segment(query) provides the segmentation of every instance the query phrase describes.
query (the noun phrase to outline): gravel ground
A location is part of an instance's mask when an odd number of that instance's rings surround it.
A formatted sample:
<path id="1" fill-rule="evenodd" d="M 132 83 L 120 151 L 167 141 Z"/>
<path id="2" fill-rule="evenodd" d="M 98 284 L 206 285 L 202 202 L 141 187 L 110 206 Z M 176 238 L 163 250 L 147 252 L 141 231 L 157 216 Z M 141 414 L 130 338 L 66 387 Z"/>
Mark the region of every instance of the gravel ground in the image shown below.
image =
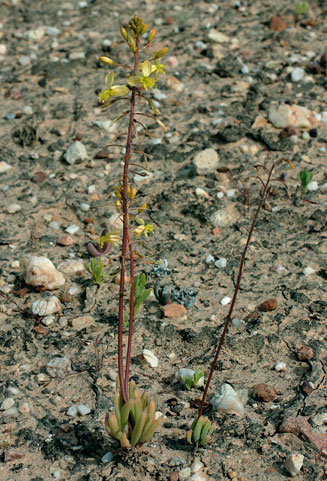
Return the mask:
<path id="1" fill-rule="evenodd" d="M 0 268 L 2 296 L 0 310 L 1 385 L 0 390 L 0 471 L 3 481 L 40 481 L 52 479 L 79 481 L 129 480 L 192 480 L 279 481 L 291 479 L 284 462 L 289 455 L 303 454 L 303 466 L 296 476 L 297 481 L 327 480 L 326 333 L 327 296 L 326 175 L 327 130 L 326 77 L 326 1 L 312 1 L 295 23 L 293 1 L 185 1 L 90 1 L 2 0 L 0 7 Z M 167 259 L 169 271 L 158 281 L 147 264 L 137 268 L 146 273 L 149 287 L 156 282 L 187 294 L 178 301 L 187 305 L 184 316 L 165 317 L 154 295 L 149 297 L 136 321 L 131 375 L 140 390 L 152 396 L 166 420 L 151 442 L 132 452 L 122 453 L 104 431 L 104 414 L 111 409 L 117 360 L 117 284 L 108 280 L 96 287 L 83 265 L 89 259 L 86 243 L 97 239 L 115 212 L 108 195 L 119 178 L 122 147 L 106 145 L 123 142 L 124 123 L 109 123 L 123 110 L 119 103 L 104 113 L 97 103 L 97 93 L 105 87 L 104 78 L 109 68 L 99 64 L 98 55 L 107 55 L 121 63 L 129 62 L 129 53 L 118 31 L 136 13 L 157 30 L 156 50 L 168 45 L 165 73 L 150 96 L 158 104 L 167 133 L 151 120 L 147 123 L 151 136 L 137 139 L 150 159 L 151 176 L 136 180 L 139 198 L 148 204 L 147 220 L 155 227 L 148 243 L 155 260 Z M 256 177 L 256 165 L 268 166 L 285 157 L 295 166 L 291 170 L 286 162 L 279 163 L 269 198 L 261 212 L 247 259 L 234 321 L 228 333 L 210 390 L 209 400 L 225 383 L 232 385 L 244 406 L 244 416 L 218 412 L 209 405 L 207 415 L 217 426 L 209 446 L 192 450 L 184 441 L 185 431 L 196 414 L 196 404 L 202 389 L 188 391 L 173 378 L 181 367 L 197 367 L 207 375 L 228 307 L 219 302 L 226 296 L 232 297 L 242 250 L 262 189 Z M 49 292 L 26 284 L 23 259 L 34 254 L 50 259 L 65 278 L 65 284 Z M 50 317 L 31 314 L 32 304 L 56 295 L 59 310 Z M 142 349 L 149 349 L 159 358 L 158 368 L 140 363 Z M 298 175 L 303 169 L 314 174 L 306 194 L 301 193 Z M 116 266 L 117 250 L 106 258 L 105 272 L 109 274 Z M 67 152 L 78 141 L 79 154 L 71 164 Z M 55 358 L 60 358 L 61 370 L 50 369 Z M 201 470 L 195 474 L 194 460 L 202 461 Z M 116 79 L 124 77 L 124 70 L 116 69 Z"/>

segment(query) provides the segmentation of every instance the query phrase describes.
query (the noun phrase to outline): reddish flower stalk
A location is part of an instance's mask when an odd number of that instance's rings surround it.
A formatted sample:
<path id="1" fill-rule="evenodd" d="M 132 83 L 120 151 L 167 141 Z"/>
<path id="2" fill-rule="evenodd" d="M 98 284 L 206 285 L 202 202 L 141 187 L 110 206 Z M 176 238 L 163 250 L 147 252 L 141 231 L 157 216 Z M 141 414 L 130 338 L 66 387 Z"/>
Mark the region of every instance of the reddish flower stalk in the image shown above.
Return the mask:
<path id="1" fill-rule="evenodd" d="M 135 105 L 136 87 L 132 87 L 132 91 L 130 103 L 129 123 L 126 144 L 122 181 L 123 185 L 122 194 L 123 231 L 121 253 L 120 283 L 119 300 L 118 325 L 118 373 L 122 396 L 124 403 L 128 402 L 128 390 L 129 372 L 131 353 L 132 340 L 134 296 L 134 265 L 132 245 L 130 238 L 128 212 L 128 173 L 132 140 Z M 124 305 L 125 277 L 125 264 L 127 256 L 127 249 L 129 253 L 130 273 L 130 306 L 129 321 L 128 346 L 125 370 L 124 375 L 123 350 L 123 327 Z M 136 50 L 134 53 L 134 68 L 133 73 L 136 74 L 138 65 L 139 53 L 139 38 L 135 38 Z"/>
<path id="2" fill-rule="evenodd" d="M 268 190 L 272 175 L 274 169 L 276 164 L 274 163 L 269 171 L 268 176 L 266 182 L 263 186 L 263 190 L 258 208 L 254 216 L 245 247 L 242 256 L 240 264 L 239 271 L 235 288 L 231 304 L 220 339 L 217 348 L 216 352 L 209 374 L 204 391 L 201 402 L 198 414 L 199 419 L 202 415 L 202 414 L 208 391 L 217 362 L 229 325 L 238 294 L 242 276 L 243 272 L 243 269 L 247 252 L 252 236 L 257 219 L 260 211 L 266 200 L 268 194 Z"/>

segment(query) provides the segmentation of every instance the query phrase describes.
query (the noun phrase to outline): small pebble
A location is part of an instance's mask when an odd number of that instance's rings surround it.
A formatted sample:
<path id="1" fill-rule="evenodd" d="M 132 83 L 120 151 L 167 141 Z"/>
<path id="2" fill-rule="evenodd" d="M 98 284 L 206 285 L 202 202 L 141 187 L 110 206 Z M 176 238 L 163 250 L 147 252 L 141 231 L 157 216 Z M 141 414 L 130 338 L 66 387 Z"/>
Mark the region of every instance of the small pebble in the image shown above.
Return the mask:
<path id="1" fill-rule="evenodd" d="M 69 235 L 63 235 L 58 239 L 57 244 L 61 246 L 69 246 L 75 243 L 75 239 Z"/>
<path id="2" fill-rule="evenodd" d="M 71 286 L 68 290 L 68 294 L 72 295 L 73 296 L 77 294 L 78 294 L 79 290 L 77 286 Z"/>
<path id="3" fill-rule="evenodd" d="M 291 73 L 291 78 L 292 82 L 298 82 L 302 80 L 304 78 L 305 74 L 305 70 L 299 67 L 295 67 Z"/>
<path id="4" fill-rule="evenodd" d="M 112 461 L 113 459 L 113 455 L 110 451 L 106 453 L 101 459 L 102 462 L 104 463 L 108 463 Z"/>
<path id="5" fill-rule="evenodd" d="M 206 258 L 205 262 L 208 264 L 212 264 L 210 263 L 214 262 L 214 257 L 212 255 L 208 255 Z"/>
<path id="6" fill-rule="evenodd" d="M 66 233 L 67 231 L 67 233 L 72 235 L 78 232 L 80 228 L 78 228 L 80 227 L 73 224 L 69 225 L 65 230 Z"/>
<path id="7" fill-rule="evenodd" d="M 315 269 L 314 269 L 309 266 L 308 266 L 303 269 L 303 273 L 306 275 L 310 275 L 315 273 L 316 272 Z"/>
<path id="8" fill-rule="evenodd" d="M 310 136 L 308 132 L 304 131 L 302 134 L 302 138 L 305 140 L 309 140 L 310 138 Z"/>
<path id="9" fill-rule="evenodd" d="M 222 300 L 221 298 L 220 304 L 224 306 L 229 304 L 231 302 L 231 298 L 229 296 L 225 296 Z"/>
<path id="10" fill-rule="evenodd" d="M 39 316 L 47 316 L 51 314 L 53 314 L 60 311 L 61 309 L 61 305 L 59 299 L 55 296 L 46 296 L 48 297 L 38 300 L 37 300 L 32 303 L 32 307 L 31 309 L 33 313 Z"/>
<path id="11" fill-rule="evenodd" d="M 310 191 L 314 191 L 318 190 L 319 186 L 317 181 L 311 181 L 307 186 L 307 190 Z"/>
<path id="12" fill-rule="evenodd" d="M 77 411 L 79 415 L 83 416 L 88 414 L 92 411 L 91 410 L 88 406 L 81 404 L 77 406 Z"/>
<path id="13" fill-rule="evenodd" d="M 300 347 L 299 347 L 297 351 L 297 356 L 300 361 L 309 361 L 314 358 L 314 353 L 313 349 L 309 346 L 304 345 Z"/>
<path id="14" fill-rule="evenodd" d="M 80 60 L 84 59 L 86 55 L 85 52 L 73 52 L 69 54 L 69 60 L 73 61 L 76 60 Z"/>
<path id="15" fill-rule="evenodd" d="M 13 203 L 14 204 L 10 204 L 7 208 L 7 213 L 12 214 L 13 214 L 21 210 L 21 206 L 17 204 Z"/>
<path id="16" fill-rule="evenodd" d="M 178 61 L 176 57 L 174 56 L 168 56 L 165 60 L 165 64 L 170 66 L 174 68 L 178 66 Z"/>
<path id="17" fill-rule="evenodd" d="M 303 465 L 304 456 L 300 454 L 291 454 L 286 457 L 285 464 L 285 468 L 288 473 L 292 476 L 296 476 L 299 472 L 301 469 Z"/>
<path id="18" fill-rule="evenodd" d="M 143 359 L 153 368 L 158 367 L 159 362 L 158 359 L 152 351 L 147 349 L 144 349 L 142 355 L 143 355 Z"/>
<path id="19" fill-rule="evenodd" d="M 198 197 L 209 198 L 209 195 L 204 189 L 200 188 L 196 188 L 195 192 Z"/>
<path id="20" fill-rule="evenodd" d="M 196 473 L 200 471 L 204 466 L 204 464 L 198 460 L 195 460 L 191 465 L 191 471 L 192 473 Z"/>
<path id="21" fill-rule="evenodd" d="M 274 310 L 277 309 L 278 305 L 277 300 L 275 299 L 270 299 L 260 304 L 260 308 L 265 312 L 269 312 Z"/>
<path id="22" fill-rule="evenodd" d="M 240 328 L 243 322 L 244 321 L 237 319 L 239 318 L 234 317 L 232 320 L 232 325 L 236 328 Z"/>
<path id="23" fill-rule="evenodd" d="M 260 401 L 267 402 L 274 400 L 276 397 L 276 390 L 271 386 L 270 385 L 261 383 L 262 384 L 257 384 L 253 386 L 253 395 L 254 399 L 256 399 Z"/>
<path id="24" fill-rule="evenodd" d="M 85 212 L 86 212 L 90 209 L 90 205 L 86 203 L 81 203 L 80 205 L 80 209 Z"/>
<path id="25" fill-rule="evenodd" d="M 287 368 L 285 363 L 284 362 L 280 362 L 276 364 L 275 367 L 274 367 L 277 372 L 284 372 Z"/>
<path id="26" fill-rule="evenodd" d="M 18 58 L 18 63 L 23 66 L 27 66 L 30 65 L 31 61 L 31 58 L 30 57 L 26 55 L 23 55 Z"/>
<path id="27" fill-rule="evenodd" d="M 220 268 L 225 268 L 227 264 L 227 260 L 224 258 L 219 258 L 219 259 L 215 261 L 215 267 Z"/>
<path id="28" fill-rule="evenodd" d="M 59 230 L 60 228 L 60 224 L 56 221 L 50 221 L 48 225 L 48 227 L 52 229 Z"/>
<path id="29" fill-rule="evenodd" d="M 217 198 L 220 199 L 224 197 L 224 193 L 222 192 L 218 192 L 217 194 Z"/>
<path id="30" fill-rule="evenodd" d="M 15 405 L 15 400 L 12 398 L 6 398 L 2 403 L 0 407 L 0 410 L 2 410 L 4 411 L 9 409 Z"/>
<path id="31" fill-rule="evenodd" d="M 42 323 L 44 326 L 48 326 L 54 323 L 55 321 L 55 317 L 53 316 L 47 316 L 42 319 Z"/>
<path id="32" fill-rule="evenodd" d="M 25 402 L 21 404 L 18 409 L 21 414 L 27 414 L 31 412 L 31 407 L 29 403 Z"/>
<path id="33" fill-rule="evenodd" d="M 73 417 L 77 416 L 77 410 L 76 405 L 75 407 L 74 405 L 70 407 L 67 411 L 67 415 Z"/>
<path id="34" fill-rule="evenodd" d="M 8 171 L 12 168 L 12 166 L 4 161 L 0 161 L 0 174 L 4 173 Z"/>

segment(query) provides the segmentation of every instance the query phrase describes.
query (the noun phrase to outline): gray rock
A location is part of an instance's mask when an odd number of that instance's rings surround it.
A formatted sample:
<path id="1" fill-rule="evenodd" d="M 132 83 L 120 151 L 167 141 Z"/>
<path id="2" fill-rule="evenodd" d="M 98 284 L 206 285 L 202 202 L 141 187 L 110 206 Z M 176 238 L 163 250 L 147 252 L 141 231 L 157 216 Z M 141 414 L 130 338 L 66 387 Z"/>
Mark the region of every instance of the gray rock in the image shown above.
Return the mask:
<path id="1" fill-rule="evenodd" d="M 81 404 L 77 406 L 77 411 L 79 415 L 83 416 L 88 414 L 92 411 L 91 410 L 88 406 Z"/>
<path id="2" fill-rule="evenodd" d="M 84 144 L 79 141 L 75 141 L 75 142 L 71 144 L 67 150 L 64 155 L 65 160 L 71 165 L 74 165 L 75 163 L 79 163 L 85 160 L 87 160 L 88 157 L 86 149 L 84 145 Z"/>
<path id="3" fill-rule="evenodd" d="M 46 368 L 48 374 L 52 377 L 61 379 L 72 372 L 71 363 L 71 361 L 65 357 L 56 357 L 47 363 Z"/>

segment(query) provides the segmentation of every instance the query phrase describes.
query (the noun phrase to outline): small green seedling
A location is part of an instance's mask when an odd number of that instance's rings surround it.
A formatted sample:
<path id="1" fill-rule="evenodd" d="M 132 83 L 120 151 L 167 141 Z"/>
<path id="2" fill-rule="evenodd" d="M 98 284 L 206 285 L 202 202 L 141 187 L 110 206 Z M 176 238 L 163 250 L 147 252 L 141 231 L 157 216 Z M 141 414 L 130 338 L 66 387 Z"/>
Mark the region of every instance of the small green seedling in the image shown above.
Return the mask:
<path id="1" fill-rule="evenodd" d="M 294 16 L 296 24 L 298 22 L 300 17 L 306 12 L 308 6 L 306 1 L 296 1 L 294 12 Z"/>
<path id="2" fill-rule="evenodd" d="M 138 312 L 142 303 L 148 298 L 150 294 L 152 289 L 151 288 L 145 289 L 146 278 L 144 273 L 140 275 L 135 276 L 134 283 L 134 314 L 135 316 Z"/>
<path id="3" fill-rule="evenodd" d="M 184 384 L 187 390 L 189 390 L 200 387 L 203 385 L 203 381 L 201 384 L 200 380 L 203 378 L 204 374 L 203 372 L 199 372 L 198 368 L 195 368 L 194 373 L 192 378 L 188 377 L 187 376 L 183 378 Z"/>
<path id="4" fill-rule="evenodd" d="M 93 283 L 97 285 L 99 285 L 103 283 L 105 278 L 104 272 L 104 268 L 102 260 L 98 258 L 92 258 L 90 259 L 90 263 L 89 265 L 86 261 L 84 264 L 85 268 L 87 271 L 92 277 Z"/>
<path id="5" fill-rule="evenodd" d="M 308 185 L 311 181 L 313 177 L 313 173 L 305 170 L 303 170 L 299 173 L 299 177 L 301 181 L 301 190 L 302 194 L 306 194 Z"/>
<path id="6" fill-rule="evenodd" d="M 215 425 L 206 417 L 201 416 L 195 418 L 192 424 L 190 429 L 186 435 L 186 440 L 188 444 L 195 445 L 205 446 L 210 440 L 210 434 L 215 430 Z"/>
<path id="7" fill-rule="evenodd" d="M 136 275 L 134 281 L 134 316 L 136 316 L 139 311 L 140 308 L 142 303 L 148 298 L 152 290 L 152 288 L 145 289 L 146 277 L 144 273 L 141 275 Z M 125 311 L 124 313 L 123 326 L 126 327 L 128 326 L 128 322 L 126 320 L 127 317 Z"/>

